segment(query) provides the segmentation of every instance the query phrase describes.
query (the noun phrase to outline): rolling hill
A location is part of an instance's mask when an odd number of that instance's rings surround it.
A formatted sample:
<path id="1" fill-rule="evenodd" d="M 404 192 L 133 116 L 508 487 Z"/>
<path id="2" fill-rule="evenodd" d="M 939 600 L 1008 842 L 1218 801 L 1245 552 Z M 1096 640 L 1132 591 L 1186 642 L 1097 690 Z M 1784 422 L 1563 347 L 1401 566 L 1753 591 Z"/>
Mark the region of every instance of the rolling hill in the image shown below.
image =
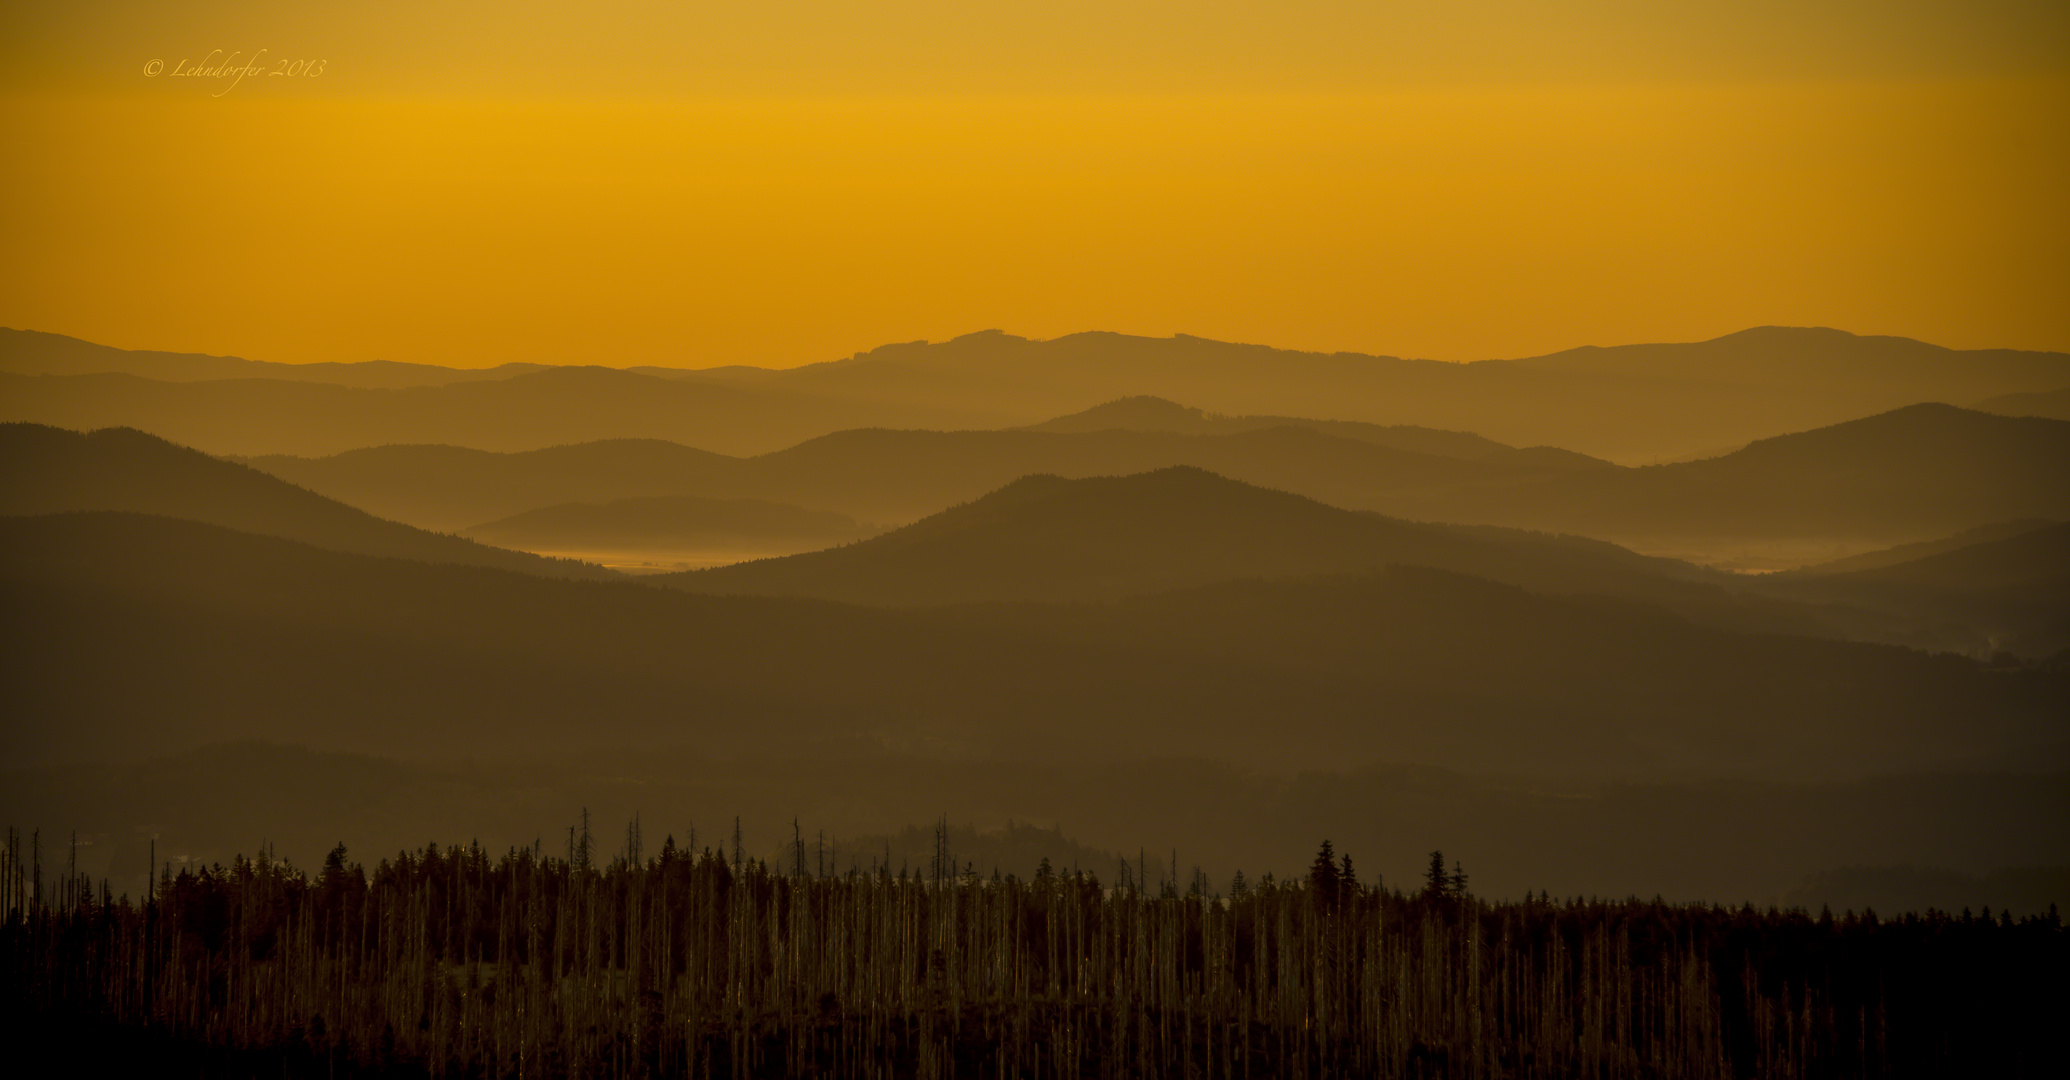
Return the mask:
<path id="1" fill-rule="evenodd" d="M 2070 387 L 2051 391 L 2015 393 L 1996 396 L 1977 403 L 1971 407 L 1979 411 L 2011 416 L 2031 416 L 2070 421 Z"/>
<path id="2" fill-rule="evenodd" d="M 1826 629 L 1807 611 L 1746 596 L 1734 577 L 1585 540 L 1499 529 L 1420 524 L 1343 510 L 1300 496 L 1237 482 L 1189 466 L 1136 475 L 1074 479 L 1036 475 L 888 534 L 838 548 L 649 578 L 655 584 L 705 593 L 808 597 L 882 606 L 1105 601 L 1241 579 L 1281 579 L 1378 570 L 1394 564 L 1434 567 L 1555 594 L 1591 594 L 1661 605 L 1699 622 L 1748 629 L 1822 634 Z"/>
<path id="3" fill-rule="evenodd" d="M 1515 448 L 1473 434 L 1402 425 L 1387 426 L 1354 422 L 1266 416 L 1211 416 L 1202 411 L 1155 397 L 1140 396 L 1115 400 L 1082 412 L 1029 426 L 1027 430 L 1061 433 L 1085 433 L 1116 430 L 1162 432 L 1192 435 L 1223 435 L 1292 427 L 1415 453 L 1520 466 L 1535 470 L 1612 468 L 1611 463 L 1551 447 Z"/>
<path id="4" fill-rule="evenodd" d="M 1978 656 L 2010 655 L 2026 660 L 2070 660 L 2070 523 L 2027 523 L 1973 532 L 1955 540 L 1884 553 L 1880 556 L 1763 577 L 1756 585 L 1764 593 L 1805 603 L 1826 604 L 1853 613 L 1857 635 L 1927 649 L 1959 651 Z"/>
<path id="5" fill-rule="evenodd" d="M 600 567 L 492 547 L 458 537 L 435 534 L 379 518 L 308 491 L 246 466 L 224 461 L 128 428 L 82 433 L 30 424 L 0 424 L 0 514 L 33 515 L 89 510 L 117 510 L 177 517 L 263 535 L 299 540 L 332 550 L 511 570 L 558 577 L 599 578 L 616 576 Z"/>
<path id="6" fill-rule="evenodd" d="M 1988 670 L 1975 662 L 1896 649 L 1708 629 L 1626 602 L 1551 597 L 1433 570 L 1226 584 L 1103 605 L 990 605 L 924 615 L 767 598 L 694 596 L 632 583 L 560 581 L 493 570 L 344 554 L 191 522 L 121 513 L 0 518 L 0 579 L 9 643 L 0 664 L 15 759 L 25 764 L 144 756 L 212 742 L 257 738 L 414 759 L 641 747 L 645 753 L 822 755 L 865 769 L 874 757 L 1079 763 L 1182 754 L 1294 770 L 1386 759 L 1553 776 L 1730 776 L 1835 779 L 1926 767 L 2062 768 L 2066 673 Z"/>
<path id="7" fill-rule="evenodd" d="M 509 363 L 492 368 L 468 369 L 377 360 L 348 363 L 289 364 L 204 354 L 121 349 L 56 334 L 0 327 L 0 373 L 31 376 L 126 375 L 164 382 L 197 382 L 240 379 L 261 379 L 328 384 L 369 389 L 394 389 L 506 378 L 547 369 L 543 364 Z"/>
<path id="8" fill-rule="evenodd" d="M 735 497 L 739 459 L 660 440 L 607 440 L 506 453 L 443 445 L 383 445 L 315 458 L 276 455 L 239 459 L 253 467 L 347 503 L 426 528 L 456 530 L 553 505 L 672 495 Z"/>
<path id="9" fill-rule="evenodd" d="M 129 425 L 214 453 L 322 455 L 387 443 L 443 443 L 506 451 L 622 437 L 662 438 L 734 453 L 761 453 L 833 430 L 871 423 L 952 426 L 994 422 L 993 413 L 896 406 L 859 407 L 779 387 L 741 387 L 692 378 L 667 378 L 606 367 L 551 367 L 497 379 L 379 389 L 267 377 L 172 383 L 125 374 L 30 375 L 0 374 L 0 419 L 78 428 Z"/>
<path id="10" fill-rule="evenodd" d="M 1891 547 L 1781 572 L 1770 578 L 1775 581 L 1892 567 L 1939 553 L 1952 551 L 1991 541 L 2021 536 L 2048 528 L 2059 523 L 2043 519 L 2023 519 L 1980 526 L 1949 536 Z"/>
<path id="11" fill-rule="evenodd" d="M 1251 427 L 1220 434 L 1126 429 L 1109 423 L 1192 415 L 1161 403 L 1132 402 L 1075 432 L 847 430 L 748 460 L 646 442 L 603 443 L 508 455 L 435 447 L 380 447 L 317 459 L 265 457 L 250 463 L 343 501 L 428 527 L 455 529 L 555 503 L 656 495 L 766 499 L 888 523 L 909 522 L 1034 473 L 1079 477 L 1132 473 L 1182 465 L 1352 508 L 1426 521 L 1447 521 L 1591 535 L 1644 550 L 1713 552 L 1748 543 L 1795 543 L 1811 552 L 1871 548 L 1918 541 L 2001 520 L 2070 517 L 2070 424 L 1924 405 L 1769 439 L 1717 458 L 1641 468 L 1575 465 L 1576 455 L 1548 449 L 1514 450 L 1456 433 L 1411 433 L 1412 440 L 1487 457 L 1443 456 L 1330 433 L 1344 425 Z"/>
<path id="12" fill-rule="evenodd" d="M 316 459 L 273 456 L 245 459 L 256 467 L 346 502 L 428 527 L 457 528 L 557 503 L 640 496 L 689 495 L 723 499 L 754 498 L 837 512 L 870 522 L 905 523 L 984 494 L 1025 474 L 1044 473 L 1083 477 L 1188 465 L 1358 508 L 1386 502 L 1391 493 L 1479 485 L 1507 488 L 1560 469 L 1487 463 L 1402 450 L 1295 427 L 1279 427 L 1207 436 L 1109 429 L 1096 432 L 851 430 L 815 438 L 774 453 L 744 460 L 654 442 L 614 441 L 500 456 L 450 447 L 377 447 Z"/>
<path id="13" fill-rule="evenodd" d="M 1883 545 L 1924 540 L 1987 524 L 2025 517 L 2059 519 L 2070 516 L 2070 422 L 1997 416 L 1927 403 L 1812 430 L 1768 438 L 1721 457 L 1658 466 L 1571 473 L 1499 490 L 1467 490 L 1396 499 L 1400 514 L 1582 533 L 1645 549 L 1658 548 L 1660 537 L 1839 538 Z"/>

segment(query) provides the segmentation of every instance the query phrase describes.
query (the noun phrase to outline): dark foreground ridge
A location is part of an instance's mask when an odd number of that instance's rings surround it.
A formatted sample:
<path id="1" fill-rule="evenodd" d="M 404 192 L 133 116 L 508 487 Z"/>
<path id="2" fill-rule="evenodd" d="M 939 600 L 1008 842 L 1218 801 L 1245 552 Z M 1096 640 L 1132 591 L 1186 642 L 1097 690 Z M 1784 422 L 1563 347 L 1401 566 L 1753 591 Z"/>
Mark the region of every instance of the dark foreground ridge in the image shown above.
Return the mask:
<path id="1" fill-rule="evenodd" d="M 141 907 L 69 876 L 46 894 L 15 857 L 4 868 L 7 921 L 0 933 L 0 1013 L 16 1046 L 61 1036 L 95 1069 L 191 1075 L 668 1076 L 1514 1076 L 1518 1077 L 2061 1076 L 2069 1054 L 2049 1031 L 2070 1000 L 2060 975 L 2070 954 L 2056 913 L 2021 921 L 1932 913 L 1897 920 L 1625 901 L 1482 903 L 1434 852 L 1429 880 L 1415 894 L 1365 885 L 1325 847 L 1306 879 L 1232 884 L 1224 897 L 1197 875 L 1186 893 L 1127 872 L 1110 888 L 1090 874 L 1042 869 L 1028 882 L 959 871 L 944 843 L 925 872 L 809 873 L 802 847 L 790 873 L 722 852 L 642 854 L 636 827 L 615 859 L 594 859 L 587 835 L 561 859 L 522 849 L 493 860 L 478 847 L 406 852 L 367 873 L 336 849 L 316 878 L 264 857 L 162 878 Z"/>

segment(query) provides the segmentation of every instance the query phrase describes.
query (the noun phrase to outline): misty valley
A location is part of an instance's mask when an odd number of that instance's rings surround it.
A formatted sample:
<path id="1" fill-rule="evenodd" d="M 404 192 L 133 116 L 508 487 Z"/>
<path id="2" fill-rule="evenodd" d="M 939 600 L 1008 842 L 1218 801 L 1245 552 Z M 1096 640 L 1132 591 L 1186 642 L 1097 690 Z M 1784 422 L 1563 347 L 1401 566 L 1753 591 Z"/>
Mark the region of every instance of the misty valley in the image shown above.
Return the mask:
<path id="1" fill-rule="evenodd" d="M 1607 347 L 1467 365 L 1098 333 L 1038 341 L 992 331 L 787 369 L 280 363 L 111 348 L 53 334 L 0 329 L 0 588 L 5 598 L 0 967 L 10 1019 L 109 1047 L 110 1060 L 221 1075 L 1637 1076 L 2058 1075 L 2070 864 L 2070 354 L 1943 348 L 1829 330 L 1764 327 L 1701 343 Z"/>

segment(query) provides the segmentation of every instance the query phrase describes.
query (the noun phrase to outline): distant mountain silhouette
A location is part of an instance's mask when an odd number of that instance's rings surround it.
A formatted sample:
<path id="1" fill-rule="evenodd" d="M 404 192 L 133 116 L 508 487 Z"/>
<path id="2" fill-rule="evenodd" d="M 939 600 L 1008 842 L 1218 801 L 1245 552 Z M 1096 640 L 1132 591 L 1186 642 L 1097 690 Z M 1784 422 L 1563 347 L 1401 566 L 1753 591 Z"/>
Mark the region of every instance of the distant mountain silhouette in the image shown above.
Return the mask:
<path id="1" fill-rule="evenodd" d="M 1155 396 L 1139 395 L 1114 400 L 1071 415 L 1028 426 L 1028 430 L 1073 433 L 1113 430 L 1162 431 L 1189 434 L 1227 433 L 1232 430 L 1249 430 L 1249 427 L 1238 427 L 1219 417 L 1210 418 L 1200 409 L 1187 407 Z"/>
<path id="2" fill-rule="evenodd" d="M 462 534 L 487 543 L 529 550 L 614 550 L 689 548 L 730 545 L 746 550 L 810 550 L 864 538 L 875 533 L 846 515 L 750 499 L 717 500 L 691 496 L 649 496 L 601 503 L 566 503 L 526 512 L 461 530 Z"/>
<path id="3" fill-rule="evenodd" d="M 120 374 L 22 376 L 0 373 L 0 418 L 77 428 L 131 425 L 213 453 L 321 455 L 388 443 L 442 443 L 505 451 L 624 437 L 662 438 L 734 453 L 766 452 L 832 430 L 872 423 L 949 426 L 996 422 L 995 412 L 844 403 L 778 387 L 739 387 L 688 376 L 671 378 L 599 367 L 553 367 L 503 378 L 396 389 L 374 389 L 268 378 L 167 382 Z"/>
<path id="4" fill-rule="evenodd" d="M 652 442 L 597 443 L 507 456 L 442 447 L 380 447 L 320 459 L 254 458 L 253 465 L 337 499 L 427 527 L 453 529 L 563 502 L 664 495 L 765 499 L 891 524 L 913 521 L 1035 473 L 1074 477 L 1128 474 L 1185 465 L 1345 507 L 1419 520 L 1487 524 L 1602 537 L 1635 547 L 1673 550 L 1688 537 L 1730 542 L 1834 538 L 1855 546 L 1906 543 L 2019 517 L 2070 519 L 2070 423 L 1996 416 L 1931 404 L 1770 439 L 1718 458 L 1641 468 L 1575 467 L 1570 454 L 1539 467 L 1531 450 L 1512 450 L 1483 461 L 1408 451 L 1299 426 L 1259 428 L 1217 435 L 1103 428 L 1086 432 L 854 430 L 825 436 L 758 458 L 738 459 Z"/>
<path id="5" fill-rule="evenodd" d="M 1587 346 L 1515 361 L 1518 366 L 1629 377 L 1670 376 L 1722 383 L 1851 391 L 1880 381 L 1901 388 L 1900 393 L 1914 400 L 1946 393 L 1961 384 L 2029 383 L 2061 371 L 2070 354 L 2002 349 L 1954 350 L 1902 337 L 1857 335 L 1833 328 L 1760 326 L 1701 342 L 1678 344 L 1635 344 L 1609 347 Z"/>
<path id="6" fill-rule="evenodd" d="M 1999 395 L 1971 406 L 1979 411 L 2009 416 L 2030 416 L 2070 421 L 2070 387 L 2051 391 Z"/>
<path id="7" fill-rule="evenodd" d="M 1506 464 L 1533 469 L 1587 469 L 1612 467 L 1611 463 L 1551 447 L 1538 447 L 1521 450 L 1472 434 L 1401 425 L 1385 426 L 1355 422 L 1260 416 L 1215 416 L 1156 397 L 1138 396 L 1116 400 L 1072 415 L 1029 426 L 1028 430 L 1068 433 L 1083 433 L 1115 430 L 1167 432 L 1194 435 L 1223 435 L 1285 427 L 1303 428 L 1334 436 L 1421 454 Z"/>
<path id="8" fill-rule="evenodd" d="M 881 347 L 845 360 L 776 371 L 739 367 L 681 370 L 556 369 L 468 383 L 377 391 L 260 378 L 172 384 L 116 374 L 0 375 L 1 417 L 77 427 L 135 425 L 217 453 L 318 455 L 385 443 L 446 443 L 505 451 L 611 438 L 661 438 L 728 454 L 760 454 L 822 434 L 860 427 L 989 428 L 1035 424 L 1120 398 L 1148 394 L 1233 416 L 1267 415 L 1469 431 L 1511 446 L 1549 446 L 1628 463 L 1675 460 L 1926 401 L 1972 401 L 2070 386 L 2070 355 L 2002 350 L 1956 351 L 1898 338 L 1859 337 L 1834 330 L 1767 327 L 1704 342 L 1578 349 L 1536 358 L 1455 364 L 1346 353 L 1320 354 L 1178 336 L 1166 340 L 1090 332 L 1039 342 L 995 332 Z"/>
<path id="9" fill-rule="evenodd" d="M 1471 431 L 1513 446 L 1549 445 L 1625 462 L 1672 460 L 1925 401 L 1971 401 L 2002 393 L 2053 389 L 2070 384 L 2070 355 L 2003 350 L 1955 351 L 1905 339 L 1857 336 L 1829 329 L 1764 327 L 1705 342 L 1579 349 L 1537 358 L 1460 365 L 1346 353 L 1320 354 L 1218 342 L 1181 335 L 1166 340 L 1091 332 L 1038 342 L 992 331 L 935 343 L 890 344 L 836 363 L 811 365 L 781 373 L 784 386 L 841 395 L 896 388 L 910 401 L 966 402 L 989 393 L 1051 416 L 1122 397 L 1150 394 L 1221 413 L 1302 416 Z"/>
<path id="10" fill-rule="evenodd" d="M 604 442 L 504 456 L 446 447 L 381 447 L 312 460 L 274 456 L 246 459 L 255 466 L 349 503 L 429 527 L 454 528 L 556 503 L 614 497 L 676 495 L 762 499 L 840 512 L 868 522 L 903 523 L 983 495 L 1021 476 L 1042 472 L 1077 477 L 1137 472 L 1188 464 L 1261 485 L 1281 487 L 1353 508 L 1386 505 L 1393 493 L 1483 485 L 1503 491 L 1534 478 L 1567 471 L 1565 465 L 1497 464 L 1402 450 L 1298 427 L 1275 427 L 1208 436 L 1117 430 L 1062 434 L 1027 431 L 903 431 L 864 429 L 829 434 L 759 458 L 737 459 L 656 443 Z"/>
<path id="11" fill-rule="evenodd" d="M 1114 430 L 1062 435 L 1029 431 L 951 432 L 857 430 L 832 434 L 754 460 L 746 478 L 749 489 L 803 505 L 822 506 L 879 521 L 910 521 L 953 504 L 974 499 L 1022 476 L 1043 473 L 1077 478 L 1142 472 L 1175 466 L 1191 466 L 1255 485 L 1286 489 L 1338 505 L 1364 509 L 1388 506 L 1396 493 L 1434 488 L 1505 487 L 1562 470 L 1484 462 L 1413 452 L 1298 427 L 1284 426 L 1213 435 Z"/>
<path id="12" fill-rule="evenodd" d="M 111 428 L 85 434 L 42 426 L 0 423 L 0 514 L 28 515 L 87 510 L 120 510 L 177 517 L 263 535 L 299 540 L 331 550 L 496 568 L 560 577 L 604 578 L 617 576 L 604 568 L 496 548 L 387 521 L 297 487 L 249 467 L 219 460 L 138 431 Z"/>
<path id="13" fill-rule="evenodd" d="M 499 379 L 547 369 L 547 365 L 513 362 L 486 369 L 467 369 L 379 360 L 344 363 L 289 364 L 204 354 L 120 349 L 52 333 L 0 328 L 0 372 L 18 375 L 75 375 L 120 374 L 167 382 L 193 382 L 235 379 L 263 379 L 331 384 L 368 389 L 394 389 Z"/>
<path id="14" fill-rule="evenodd" d="M 1974 662 L 1895 649 L 1700 628 L 1654 610 L 1614 601 L 1554 598 L 1430 569 L 1224 585 L 1103 605 L 999 605 L 921 614 L 772 599 L 693 596 L 631 583 L 560 581 L 502 571 L 342 554 L 191 522 L 121 513 L 0 518 L 0 598 L 11 640 L 0 661 L 13 759 L 24 764 L 145 756 L 209 742 L 258 738 L 400 757 L 569 752 L 608 746 L 693 747 L 706 754 L 846 754 L 857 769 L 876 757 L 918 754 L 941 761 L 1104 762 L 1173 752 L 1293 770 L 1389 759 L 1553 776 L 1723 776 L 1836 779 L 1931 766 L 2062 767 L 2066 672 L 1990 672 Z"/>
<path id="15" fill-rule="evenodd" d="M 1718 458 L 1641 468 L 1566 474 L 1498 491 L 1435 492 L 1426 500 L 1402 499 L 1402 511 L 1416 516 L 1569 531 L 1646 546 L 1641 538 L 1670 536 L 1757 537 L 1848 537 L 1887 543 L 1926 539 L 1993 522 L 2025 517 L 2070 519 L 2070 422 L 2003 417 L 1927 403 L 1823 428 L 1765 439 Z"/>
<path id="16" fill-rule="evenodd" d="M 393 445 L 365 448 L 317 459 L 275 455 L 242 459 L 254 467 L 355 506 L 424 527 L 455 531 L 529 511 L 564 504 L 659 496 L 745 497 L 736 475 L 741 460 L 660 440 L 607 440 L 505 454 L 445 445 Z"/>

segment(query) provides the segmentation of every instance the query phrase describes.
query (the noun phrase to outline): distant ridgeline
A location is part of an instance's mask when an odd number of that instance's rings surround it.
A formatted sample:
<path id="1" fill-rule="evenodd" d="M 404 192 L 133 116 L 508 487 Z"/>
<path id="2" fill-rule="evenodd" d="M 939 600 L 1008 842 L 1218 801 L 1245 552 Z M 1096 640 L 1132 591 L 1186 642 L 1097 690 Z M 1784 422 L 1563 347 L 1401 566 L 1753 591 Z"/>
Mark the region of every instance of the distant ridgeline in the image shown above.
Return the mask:
<path id="1" fill-rule="evenodd" d="M 172 1075 L 751 1076 L 1682 1076 L 2066 1076 L 2070 1052 L 2054 1028 L 2070 1007 L 2066 939 L 2056 913 L 2024 920 L 1931 913 L 1898 920 L 1626 901 L 1482 903 L 1434 852 L 1426 886 L 1412 894 L 1366 886 L 1325 847 L 1304 879 L 1243 883 L 1218 897 L 1197 874 L 1188 892 L 1041 869 L 1031 881 L 961 873 L 942 839 L 927 872 L 808 873 L 802 844 L 789 872 L 722 852 L 691 855 L 670 842 L 649 859 L 632 829 L 622 853 L 595 860 L 587 836 L 562 859 L 523 849 L 494 860 L 478 847 L 404 853 L 367 873 L 338 847 L 315 878 L 266 857 L 162 878 L 141 907 L 68 873 L 48 894 L 16 856 L 3 867 L 7 920 L 0 932 L 0 1009 L 12 1046 L 55 1045 L 91 1068 Z"/>

